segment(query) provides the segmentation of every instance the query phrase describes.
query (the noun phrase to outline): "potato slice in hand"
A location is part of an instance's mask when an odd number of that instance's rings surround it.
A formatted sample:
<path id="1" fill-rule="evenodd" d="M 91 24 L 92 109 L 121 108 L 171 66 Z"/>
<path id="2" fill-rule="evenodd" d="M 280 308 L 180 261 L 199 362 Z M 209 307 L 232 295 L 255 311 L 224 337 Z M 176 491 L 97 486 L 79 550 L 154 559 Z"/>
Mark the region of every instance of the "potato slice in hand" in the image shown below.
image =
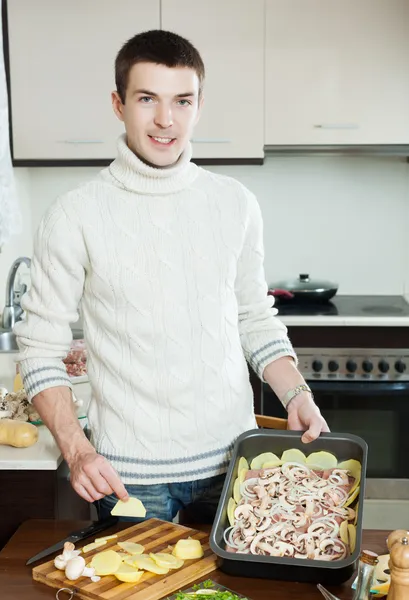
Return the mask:
<path id="1" fill-rule="evenodd" d="M 139 581 L 145 572 L 135 568 L 127 564 L 122 563 L 114 574 L 117 579 L 122 582 L 131 583 L 135 583 Z"/>
<path id="2" fill-rule="evenodd" d="M 111 550 L 107 550 L 96 554 L 93 557 L 90 564 L 91 567 L 95 568 L 95 574 L 99 576 L 114 574 L 118 569 L 122 563 L 122 559 L 115 551 Z"/>
<path id="3" fill-rule="evenodd" d="M 199 540 L 190 538 L 178 540 L 172 553 L 175 556 L 183 560 L 188 559 L 196 559 L 201 558 L 204 554 L 203 549 Z"/>
<path id="4" fill-rule="evenodd" d="M 143 504 L 140 500 L 136 498 L 130 497 L 126 502 L 119 500 L 118 501 L 111 511 L 111 515 L 115 516 L 119 516 L 140 518 L 144 518 L 146 515 L 146 509 Z"/>
<path id="5" fill-rule="evenodd" d="M 144 550 L 144 546 L 140 544 L 132 542 L 128 542 L 126 541 L 124 542 L 118 542 L 118 546 L 123 550 L 129 554 L 134 555 L 139 555 L 143 554 Z"/>
<path id="6" fill-rule="evenodd" d="M 183 566 L 184 562 L 182 559 L 179 559 L 173 555 L 168 553 L 150 553 L 149 557 L 156 562 L 157 565 L 163 568 L 173 569 L 177 569 Z"/>

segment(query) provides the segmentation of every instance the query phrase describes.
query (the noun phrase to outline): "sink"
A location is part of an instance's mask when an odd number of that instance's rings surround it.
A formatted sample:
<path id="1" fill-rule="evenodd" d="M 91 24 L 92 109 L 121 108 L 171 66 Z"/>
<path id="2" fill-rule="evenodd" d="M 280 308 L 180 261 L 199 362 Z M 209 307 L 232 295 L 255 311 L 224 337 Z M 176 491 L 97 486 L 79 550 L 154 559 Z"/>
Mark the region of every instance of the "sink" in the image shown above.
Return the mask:
<path id="1" fill-rule="evenodd" d="M 18 348 L 15 335 L 13 331 L 9 330 L 0 329 L 0 353 L 13 353 L 18 352 L 19 348 Z M 83 330 L 79 329 L 72 329 L 73 339 L 83 339 Z"/>
<path id="2" fill-rule="evenodd" d="M 15 336 L 13 332 L 9 330 L 4 330 L 0 329 L 0 353 L 4 353 L 17 352 L 18 348 Z"/>

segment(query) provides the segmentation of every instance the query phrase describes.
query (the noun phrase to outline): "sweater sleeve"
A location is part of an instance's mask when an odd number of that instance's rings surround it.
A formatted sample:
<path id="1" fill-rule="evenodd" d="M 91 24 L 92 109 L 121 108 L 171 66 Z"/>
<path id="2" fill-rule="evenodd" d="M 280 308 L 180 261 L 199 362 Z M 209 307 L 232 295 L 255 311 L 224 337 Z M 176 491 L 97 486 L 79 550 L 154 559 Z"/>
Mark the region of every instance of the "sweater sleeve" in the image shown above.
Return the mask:
<path id="1" fill-rule="evenodd" d="M 268 289 L 265 278 L 264 267 L 263 226 L 261 212 L 257 201 L 254 195 L 245 189 L 247 200 L 247 214 L 243 247 L 239 259 L 236 280 L 236 296 L 238 301 L 239 317 L 239 329 L 241 341 L 245 356 L 248 362 L 261 379 L 265 368 L 268 364 L 284 356 L 292 356 L 297 363 L 297 357 L 287 334 L 287 328 L 276 316 L 278 312 L 274 306 L 274 297 L 267 295 Z"/>
<path id="2" fill-rule="evenodd" d="M 66 357 L 72 341 L 72 332 L 69 324 L 78 320 L 78 308 L 82 295 L 85 277 L 86 253 L 80 229 L 70 221 L 60 201 L 57 201 L 45 215 L 36 233 L 31 268 L 31 287 L 22 300 L 22 306 L 25 312 L 25 319 L 17 323 L 14 328 L 20 352 L 17 356 L 25 390 L 30 401 L 38 393 L 48 388 L 64 385 L 72 387 L 62 359 Z"/>

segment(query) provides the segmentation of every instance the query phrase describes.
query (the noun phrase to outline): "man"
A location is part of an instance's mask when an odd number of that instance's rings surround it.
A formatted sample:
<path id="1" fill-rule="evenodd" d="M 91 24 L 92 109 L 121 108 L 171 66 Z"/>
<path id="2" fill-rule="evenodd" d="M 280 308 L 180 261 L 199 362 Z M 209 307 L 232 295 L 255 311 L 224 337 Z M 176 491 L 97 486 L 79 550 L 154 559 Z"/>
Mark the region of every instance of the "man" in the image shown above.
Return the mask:
<path id="1" fill-rule="evenodd" d="M 88 502 L 96 501 L 100 518 L 106 516 L 119 498 L 138 497 L 147 507 L 147 515 L 172 520 L 180 508 L 191 506 L 201 509 L 201 518 L 213 519 L 235 438 L 256 426 L 247 362 L 274 390 L 287 407 L 290 428 L 307 431 L 302 438 L 306 443 L 328 429 L 296 365 L 296 357 L 283 324 L 278 320 L 265 284 L 263 265 L 262 220 L 255 197 L 236 180 L 211 173 L 192 164 L 190 139 L 203 105 L 204 65 L 198 52 L 187 40 L 166 31 L 150 31 L 135 36 L 122 47 L 115 61 L 116 89 L 111 98 L 116 116 L 124 123 L 126 134 L 119 138 L 117 159 L 95 179 L 59 198 L 44 217 L 36 236 L 32 266 L 32 287 L 22 301 L 27 318 L 16 326 L 20 353 L 18 358 L 26 392 L 55 438 L 70 469 L 72 486 Z M 92 441 L 87 440 L 74 413 L 69 381 L 62 360 L 71 345 L 70 323 L 76 321 L 80 305 L 83 319 L 92 396 L 88 414 Z"/>

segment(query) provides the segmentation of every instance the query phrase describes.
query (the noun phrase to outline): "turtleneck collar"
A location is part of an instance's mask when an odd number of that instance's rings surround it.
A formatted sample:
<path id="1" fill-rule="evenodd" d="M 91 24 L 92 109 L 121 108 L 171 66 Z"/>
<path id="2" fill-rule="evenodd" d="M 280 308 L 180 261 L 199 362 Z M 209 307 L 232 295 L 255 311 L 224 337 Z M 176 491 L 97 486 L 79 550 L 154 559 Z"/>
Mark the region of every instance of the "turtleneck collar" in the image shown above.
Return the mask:
<path id="1" fill-rule="evenodd" d="M 190 185 L 196 177 L 198 173 L 198 169 L 196 165 L 190 162 L 192 155 L 192 150 L 190 142 L 174 166 L 167 168 L 160 168 L 149 166 L 141 160 L 131 151 L 126 142 L 126 134 L 122 134 L 118 139 L 117 143 L 118 155 L 108 168 L 109 173 L 115 179 L 117 184 L 130 191 L 142 194 L 149 194 L 156 195 L 174 193 L 182 190 Z"/>

